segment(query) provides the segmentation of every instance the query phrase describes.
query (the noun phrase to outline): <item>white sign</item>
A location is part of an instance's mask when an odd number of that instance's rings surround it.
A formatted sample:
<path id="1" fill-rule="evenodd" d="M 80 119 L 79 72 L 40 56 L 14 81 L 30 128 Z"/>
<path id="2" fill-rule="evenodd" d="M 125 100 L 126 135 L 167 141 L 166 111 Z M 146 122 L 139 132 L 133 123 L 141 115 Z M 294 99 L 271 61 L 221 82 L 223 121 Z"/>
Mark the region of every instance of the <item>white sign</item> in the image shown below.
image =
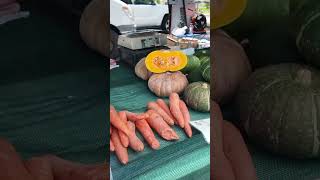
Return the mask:
<path id="1" fill-rule="evenodd" d="M 200 131 L 204 137 L 205 141 L 209 144 L 210 144 L 210 118 L 206 119 L 198 120 L 194 121 L 190 121 L 190 123 L 192 126 Z"/>
<path id="2" fill-rule="evenodd" d="M 111 169 L 111 166 L 110 169 L 110 180 L 113 180 Z"/>

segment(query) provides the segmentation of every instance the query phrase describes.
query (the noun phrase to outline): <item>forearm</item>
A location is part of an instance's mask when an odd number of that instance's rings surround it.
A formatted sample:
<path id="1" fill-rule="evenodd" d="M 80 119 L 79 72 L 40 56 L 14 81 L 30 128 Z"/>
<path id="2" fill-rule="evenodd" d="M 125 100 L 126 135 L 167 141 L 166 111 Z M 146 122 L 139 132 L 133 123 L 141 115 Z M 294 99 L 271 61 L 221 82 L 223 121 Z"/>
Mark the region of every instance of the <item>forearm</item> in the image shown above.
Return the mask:
<path id="1" fill-rule="evenodd" d="M 105 180 L 107 177 L 108 171 L 109 173 L 107 164 L 102 164 L 104 163 L 93 165 L 88 165 L 77 163 L 76 163 L 59 158 L 55 156 L 47 156 L 48 162 L 49 160 L 52 167 L 55 178 L 55 180 Z"/>
<path id="2" fill-rule="evenodd" d="M 211 100 L 212 111 L 211 112 L 211 118 L 213 121 L 213 133 L 212 140 L 213 146 L 210 148 L 212 148 L 213 156 L 213 162 L 211 165 L 213 170 L 211 176 L 212 176 L 214 180 L 235 180 L 235 178 L 233 170 L 231 165 L 229 161 L 226 157 L 223 150 L 223 129 L 222 122 L 223 124 L 222 118 L 223 120 L 222 114 L 220 108 L 218 104 Z"/>
<path id="3" fill-rule="evenodd" d="M 227 121 L 223 121 L 223 139 L 224 153 L 231 165 L 235 176 L 237 180 L 255 180 L 257 179 L 254 165 L 253 164 L 251 156 L 243 139 L 241 134 L 237 128 L 234 125 Z"/>
<path id="4" fill-rule="evenodd" d="M 15 149 L 10 143 L 5 140 L 0 138 L 0 179 L 11 180 L 21 179 L 28 180 L 33 180 L 33 178 L 31 175 L 24 166 L 22 160 L 17 153 Z"/>

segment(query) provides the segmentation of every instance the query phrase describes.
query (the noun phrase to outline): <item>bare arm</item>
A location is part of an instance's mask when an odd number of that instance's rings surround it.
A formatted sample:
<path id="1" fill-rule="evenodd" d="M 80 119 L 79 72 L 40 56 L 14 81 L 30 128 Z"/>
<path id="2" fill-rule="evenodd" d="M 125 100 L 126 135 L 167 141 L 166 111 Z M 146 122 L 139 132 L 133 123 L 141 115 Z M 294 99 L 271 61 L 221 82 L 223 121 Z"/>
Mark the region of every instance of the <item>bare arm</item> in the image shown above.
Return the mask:
<path id="1" fill-rule="evenodd" d="M 224 153 L 227 158 L 231 164 L 234 173 L 237 180 L 257 180 L 255 168 L 253 164 L 251 156 L 243 139 L 241 134 L 237 128 L 234 125 L 227 121 L 223 121 L 223 139 Z"/>
<path id="2" fill-rule="evenodd" d="M 16 152 L 15 148 L 8 142 L 4 139 L 0 139 L 0 179 L 11 180 L 21 179 L 28 180 L 33 180 L 32 176 L 24 166 L 22 160 Z"/>
<path id="3" fill-rule="evenodd" d="M 212 138 L 213 146 L 211 146 L 211 150 L 213 158 L 213 162 L 211 165 L 211 176 L 212 176 L 214 180 L 235 180 L 235 178 L 232 167 L 229 161 L 226 157 L 223 150 L 223 132 L 222 119 L 223 119 L 221 111 L 219 105 L 215 103 L 215 102 L 211 100 L 211 116 L 213 128 Z"/>

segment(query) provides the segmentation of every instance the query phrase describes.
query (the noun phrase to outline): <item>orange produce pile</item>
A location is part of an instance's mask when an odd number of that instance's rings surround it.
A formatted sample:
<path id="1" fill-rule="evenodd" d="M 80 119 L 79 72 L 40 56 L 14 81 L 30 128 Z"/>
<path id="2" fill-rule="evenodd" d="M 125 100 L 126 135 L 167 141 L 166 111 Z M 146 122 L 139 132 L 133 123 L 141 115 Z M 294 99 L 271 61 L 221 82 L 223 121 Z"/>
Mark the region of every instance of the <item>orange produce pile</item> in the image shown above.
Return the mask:
<path id="1" fill-rule="evenodd" d="M 135 151 L 140 152 L 144 150 L 144 145 L 140 139 L 136 135 L 136 129 L 138 130 L 148 144 L 153 149 L 160 149 L 160 144 L 154 134 L 153 130 L 157 133 L 164 139 L 170 141 L 179 139 L 178 134 L 169 126 L 177 125 L 184 129 L 188 137 L 192 138 L 192 130 L 190 124 L 190 115 L 187 107 L 184 101 L 180 100 L 178 93 L 172 93 L 169 97 L 169 106 L 164 100 L 160 99 L 154 102 L 149 102 L 147 105 L 148 110 L 146 112 L 139 114 L 127 111 L 118 111 L 110 104 L 110 120 L 111 124 L 110 129 L 110 151 L 114 152 L 119 160 L 123 164 L 127 164 L 129 160 L 127 148 L 131 148 Z"/>

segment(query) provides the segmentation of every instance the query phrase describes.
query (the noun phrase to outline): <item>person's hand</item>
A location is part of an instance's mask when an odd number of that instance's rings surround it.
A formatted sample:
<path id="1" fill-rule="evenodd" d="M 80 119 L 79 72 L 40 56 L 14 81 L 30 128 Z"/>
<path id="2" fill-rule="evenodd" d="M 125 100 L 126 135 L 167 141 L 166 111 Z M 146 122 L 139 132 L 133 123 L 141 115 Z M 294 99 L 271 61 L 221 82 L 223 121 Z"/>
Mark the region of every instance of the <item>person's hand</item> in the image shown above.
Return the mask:
<path id="1" fill-rule="evenodd" d="M 66 180 L 104 180 L 109 179 L 109 175 L 108 177 L 109 171 L 107 165 L 99 165 L 101 166 L 97 166 L 81 168 L 73 170 L 68 179 L 63 179 Z"/>
<path id="2" fill-rule="evenodd" d="M 54 176 L 54 180 L 105 180 L 108 178 L 109 172 L 108 167 L 109 167 L 106 163 L 102 164 L 94 165 L 87 165 L 73 162 L 65 160 L 56 156 L 55 156 L 50 155 L 45 157 L 46 161 L 50 162 Z"/>

